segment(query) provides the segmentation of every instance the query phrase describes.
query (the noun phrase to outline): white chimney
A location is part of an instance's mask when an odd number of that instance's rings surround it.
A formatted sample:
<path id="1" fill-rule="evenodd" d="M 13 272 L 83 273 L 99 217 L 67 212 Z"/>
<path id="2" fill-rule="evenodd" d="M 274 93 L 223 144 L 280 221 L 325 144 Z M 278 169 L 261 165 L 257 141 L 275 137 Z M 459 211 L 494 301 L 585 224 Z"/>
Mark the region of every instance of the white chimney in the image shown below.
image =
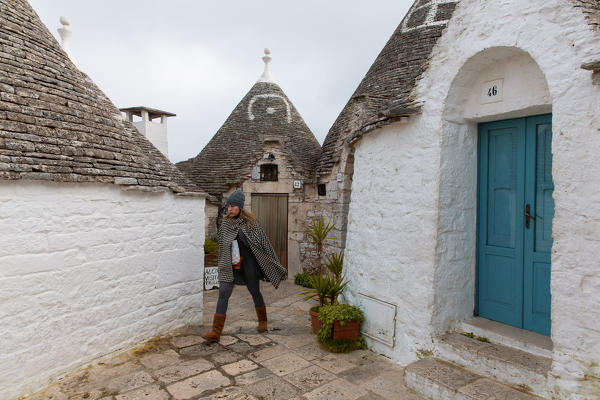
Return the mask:
<path id="1" fill-rule="evenodd" d="M 141 106 L 137 107 L 122 108 L 119 110 L 125 113 L 125 118 L 133 124 L 141 134 L 142 134 L 157 148 L 168 158 L 168 146 L 167 123 L 167 118 L 176 116 L 176 114 Z M 134 121 L 134 116 L 139 117 L 141 120 Z M 158 120 L 158 122 L 153 122 L 153 120 Z"/>

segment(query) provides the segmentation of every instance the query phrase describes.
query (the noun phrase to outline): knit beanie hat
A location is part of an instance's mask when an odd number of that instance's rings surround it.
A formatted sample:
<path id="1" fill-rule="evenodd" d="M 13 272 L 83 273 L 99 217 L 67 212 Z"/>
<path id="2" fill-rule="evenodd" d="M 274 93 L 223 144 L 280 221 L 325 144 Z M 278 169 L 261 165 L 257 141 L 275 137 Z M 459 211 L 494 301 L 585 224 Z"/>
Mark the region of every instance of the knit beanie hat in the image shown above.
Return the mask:
<path id="1" fill-rule="evenodd" d="M 226 201 L 226 206 L 230 205 L 234 206 L 238 206 L 239 208 L 243 208 L 245 199 L 245 197 L 243 193 L 240 189 L 236 189 L 231 195 L 229 195 Z"/>

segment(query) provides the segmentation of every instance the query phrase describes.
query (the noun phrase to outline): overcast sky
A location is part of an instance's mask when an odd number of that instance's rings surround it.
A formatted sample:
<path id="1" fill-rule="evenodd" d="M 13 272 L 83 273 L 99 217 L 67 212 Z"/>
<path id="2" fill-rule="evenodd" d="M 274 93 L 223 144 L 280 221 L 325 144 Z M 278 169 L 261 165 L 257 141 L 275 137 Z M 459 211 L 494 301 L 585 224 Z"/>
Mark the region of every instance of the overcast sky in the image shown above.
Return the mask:
<path id="1" fill-rule="evenodd" d="M 70 18 L 73 34 L 70 44 L 71 51 L 81 67 L 111 99 L 118 108 L 144 105 L 178 114 L 168 121 L 170 159 L 175 163 L 197 155 L 260 76 L 263 70 L 263 50 L 266 46 L 272 50 L 271 74 L 294 104 L 321 144 L 331 125 L 411 5 L 413 0 L 300 0 L 232 0 L 228 1 L 156 0 L 28 0 L 51 31 L 58 39 L 59 17 L 64 15 Z"/>

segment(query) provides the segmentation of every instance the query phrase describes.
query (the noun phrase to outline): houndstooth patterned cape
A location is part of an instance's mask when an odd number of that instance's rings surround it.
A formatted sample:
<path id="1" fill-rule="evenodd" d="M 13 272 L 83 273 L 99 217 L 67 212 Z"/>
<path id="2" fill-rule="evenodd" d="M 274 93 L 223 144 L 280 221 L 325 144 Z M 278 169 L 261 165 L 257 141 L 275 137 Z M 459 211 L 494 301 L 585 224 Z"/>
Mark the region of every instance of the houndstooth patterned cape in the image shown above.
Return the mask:
<path id="1" fill-rule="evenodd" d="M 235 219 L 223 218 L 218 233 L 219 252 L 218 253 L 218 280 L 224 282 L 234 282 L 233 270 L 231 263 L 231 249 L 232 243 L 236 238 L 240 229 L 246 235 L 251 250 L 257 261 L 261 270 L 267 281 L 271 282 L 276 289 L 281 281 L 287 279 L 287 269 L 281 265 L 269 240 L 266 234 L 258 222 L 253 226 L 247 224 L 246 220 L 242 218 Z"/>

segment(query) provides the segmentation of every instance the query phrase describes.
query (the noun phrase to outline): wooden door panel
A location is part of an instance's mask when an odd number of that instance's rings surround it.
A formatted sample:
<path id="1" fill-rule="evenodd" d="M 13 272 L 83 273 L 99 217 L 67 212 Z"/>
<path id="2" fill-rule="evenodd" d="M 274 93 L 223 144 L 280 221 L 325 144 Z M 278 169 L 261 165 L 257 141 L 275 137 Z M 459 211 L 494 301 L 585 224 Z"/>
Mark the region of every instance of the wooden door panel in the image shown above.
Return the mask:
<path id="1" fill-rule="evenodd" d="M 272 244 L 276 254 L 283 266 L 288 267 L 287 242 L 288 199 L 287 194 L 252 194 L 252 211 L 257 217 Z"/>
<path id="2" fill-rule="evenodd" d="M 520 326 L 522 319 L 522 221 L 520 213 L 523 199 L 524 138 L 522 134 L 526 125 L 520 120 L 510 120 L 480 125 L 479 209 L 478 248 L 478 309 L 481 316 L 511 325 Z"/>

